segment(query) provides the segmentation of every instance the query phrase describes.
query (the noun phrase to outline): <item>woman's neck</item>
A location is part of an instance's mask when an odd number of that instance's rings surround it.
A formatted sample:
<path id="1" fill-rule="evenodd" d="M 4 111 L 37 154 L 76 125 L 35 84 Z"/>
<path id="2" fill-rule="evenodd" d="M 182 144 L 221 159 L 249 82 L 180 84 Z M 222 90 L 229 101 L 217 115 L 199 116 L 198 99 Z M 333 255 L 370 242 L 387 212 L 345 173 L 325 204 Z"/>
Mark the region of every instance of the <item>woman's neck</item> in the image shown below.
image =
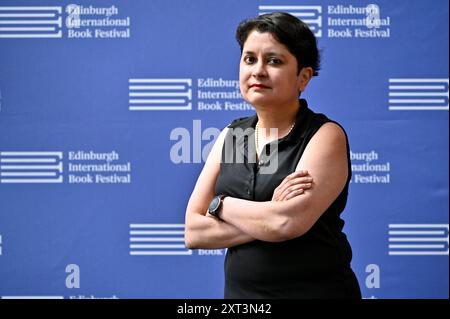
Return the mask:
<path id="1" fill-rule="evenodd" d="M 257 108 L 258 122 L 258 129 L 260 129 L 263 136 L 270 136 L 270 129 L 278 129 L 278 134 L 277 138 L 281 138 L 289 132 L 294 124 L 297 114 L 299 107 L 298 101 L 295 106 L 279 107 L 275 108 L 273 107 L 269 107 Z M 276 138 L 274 136 L 271 138 Z"/>

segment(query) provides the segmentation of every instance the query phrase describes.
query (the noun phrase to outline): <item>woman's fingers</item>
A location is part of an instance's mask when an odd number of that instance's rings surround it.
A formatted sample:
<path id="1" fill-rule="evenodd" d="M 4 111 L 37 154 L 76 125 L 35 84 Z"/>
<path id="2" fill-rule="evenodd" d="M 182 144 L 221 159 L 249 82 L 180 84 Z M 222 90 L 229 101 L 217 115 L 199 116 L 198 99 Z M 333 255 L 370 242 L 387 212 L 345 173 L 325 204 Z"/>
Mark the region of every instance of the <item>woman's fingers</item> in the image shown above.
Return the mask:
<path id="1" fill-rule="evenodd" d="M 299 170 L 301 171 L 296 171 L 285 177 L 278 187 L 283 187 L 283 185 L 296 178 L 300 177 L 304 177 L 308 176 L 308 171 L 304 170 Z"/>
<path id="2" fill-rule="evenodd" d="M 308 182 L 306 183 L 300 182 L 292 186 L 285 188 L 281 193 L 279 197 L 279 201 L 286 200 L 288 196 L 293 194 L 293 196 L 288 197 L 291 198 L 298 195 L 303 194 L 305 190 L 309 189 L 312 187 L 312 183 Z"/>
<path id="3" fill-rule="evenodd" d="M 306 176 L 302 177 L 294 178 L 282 184 L 278 187 L 279 191 L 280 194 L 284 193 L 287 190 L 291 189 L 296 186 L 301 185 L 306 186 L 303 188 L 308 188 L 312 185 L 307 185 L 310 184 L 314 181 L 313 180 L 310 176 Z"/>
<path id="4" fill-rule="evenodd" d="M 272 196 L 272 201 L 279 201 L 288 200 L 285 198 L 291 198 L 301 194 L 307 189 L 311 188 L 313 180 L 311 176 L 309 176 L 307 170 L 300 170 L 302 171 L 297 171 L 287 176 L 274 191 L 273 198 Z"/>
<path id="5" fill-rule="evenodd" d="M 284 200 L 288 200 L 304 193 L 304 190 L 302 189 L 301 189 L 294 191 L 289 193 L 289 194 L 285 196 Z"/>

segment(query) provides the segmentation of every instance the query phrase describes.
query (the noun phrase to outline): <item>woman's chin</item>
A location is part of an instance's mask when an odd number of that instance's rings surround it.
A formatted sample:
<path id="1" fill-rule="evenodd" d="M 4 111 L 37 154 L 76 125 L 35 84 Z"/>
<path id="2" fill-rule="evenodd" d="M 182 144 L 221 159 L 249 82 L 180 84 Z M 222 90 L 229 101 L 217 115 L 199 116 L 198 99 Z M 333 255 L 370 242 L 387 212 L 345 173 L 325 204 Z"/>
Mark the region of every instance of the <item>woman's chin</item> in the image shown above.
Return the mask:
<path id="1" fill-rule="evenodd" d="M 261 105 L 259 106 L 269 105 L 274 103 L 274 100 L 272 96 L 270 96 L 267 94 L 256 92 L 255 92 L 250 95 L 252 96 L 247 96 L 246 101 L 255 106 L 256 104 L 256 106 Z"/>

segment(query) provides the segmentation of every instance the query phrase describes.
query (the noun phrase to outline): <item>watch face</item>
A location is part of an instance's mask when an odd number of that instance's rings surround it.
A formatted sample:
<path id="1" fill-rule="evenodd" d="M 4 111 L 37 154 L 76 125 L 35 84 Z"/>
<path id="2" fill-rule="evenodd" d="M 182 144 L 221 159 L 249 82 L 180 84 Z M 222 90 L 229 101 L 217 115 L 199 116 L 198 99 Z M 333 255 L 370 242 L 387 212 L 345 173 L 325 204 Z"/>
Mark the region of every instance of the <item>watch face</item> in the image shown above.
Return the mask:
<path id="1" fill-rule="evenodd" d="M 215 212 L 217 209 L 220 203 L 220 198 L 218 197 L 214 197 L 211 203 L 210 202 L 209 211 L 211 212 Z"/>

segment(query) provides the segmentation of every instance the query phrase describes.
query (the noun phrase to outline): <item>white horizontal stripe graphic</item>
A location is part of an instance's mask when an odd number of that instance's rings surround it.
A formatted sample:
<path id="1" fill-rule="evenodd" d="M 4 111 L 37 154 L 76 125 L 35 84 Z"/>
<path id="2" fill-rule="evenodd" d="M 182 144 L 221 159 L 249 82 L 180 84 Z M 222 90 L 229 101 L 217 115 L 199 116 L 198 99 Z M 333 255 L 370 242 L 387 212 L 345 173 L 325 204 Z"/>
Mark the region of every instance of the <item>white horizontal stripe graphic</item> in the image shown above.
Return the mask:
<path id="1" fill-rule="evenodd" d="M 186 101 L 182 99 L 166 99 L 168 100 L 160 99 L 141 99 L 143 100 L 137 99 L 133 99 L 129 100 L 130 105 L 131 104 L 137 104 L 154 103 L 158 103 L 163 104 L 168 103 L 166 104 L 177 103 L 185 103 Z"/>
<path id="2" fill-rule="evenodd" d="M 33 25 L 42 24 L 48 24 L 52 25 L 53 24 L 57 24 L 61 29 L 62 25 L 62 21 L 61 17 L 56 20 L 0 20 L 0 24 L 6 24 L 10 25 L 19 24 L 29 24 Z"/>
<path id="3" fill-rule="evenodd" d="M 185 89 L 185 86 L 180 86 L 182 85 L 176 86 L 178 85 L 166 86 L 168 85 L 160 86 L 142 85 L 141 86 L 135 85 L 133 86 L 129 86 L 129 89 L 132 90 L 181 90 Z"/>
<path id="4" fill-rule="evenodd" d="M 392 235 L 445 235 L 445 231 L 441 230 L 443 231 L 389 231 L 389 234 Z"/>
<path id="5" fill-rule="evenodd" d="M 58 33 L 54 34 L 0 34 L 0 38 L 60 38 L 62 37 L 62 33 L 60 30 Z"/>
<path id="6" fill-rule="evenodd" d="M 309 25 L 319 24 L 318 25 L 320 28 L 322 25 L 322 18 L 320 17 L 316 19 L 303 19 L 303 21 Z"/>
<path id="7" fill-rule="evenodd" d="M 181 97 L 186 97 L 191 98 L 191 92 L 190 90 L 187 92 L 130 92 L 129 95 L 131 97 Z"/>
<path id="8" fill-rule="evenodd" d="M 3 176 L 24 176 L 28 177 L 37 176 L 56 176 L 56 172 L 1 172 L 0 175 Z"/>
<path id="9" fill-rule="evenodd" d="M 130 251 L 130 255 L 192 255 L 192 251 L 190 250 L 188 251 Z"/>
<path id="10" fill-rule="evenodd" d="M 436 103 L 434 104 L 441 103 L 445 103 L 445 100 L 443 99 L 389 99 L 389 103 Z"/>
<path id="11" fill-rule="evenodd" d="M 322 11 L 322 7 L 320 6 L 292 6 L 284 5 L 286 6 L 280 5 L 261 5 L 260 7 L 259 5 L 259 10 L 317 10 L 320 14 Z"/>
<path id="12" fill-rule="evenodd" d="M 316 15 L 316 13 L 306 12 L 302 12 L 300 13 L 296 13 L 292 14 L 291 12 L 291 14 L 298 17 L 315 17 Z"/>
<path id="13" fill-rule="evenodd" d="M 402 83 L 400 82 L 409 83 L 423 83 L 440 82 L 444 82 L 449 83 L 449 79 L 441 78 L 390 78 L 389 81 L 391 83 Z"/>
<path id="14" fill-rule="evenodd" d="M 435 107 L 436 106 L 431 107 L 423 106 L 391 106 L 390 105 L 389 110 L 415 110 L 424 111 L 443 110 L 449 110 L 449 106 Z"/>
<path id="15" fill-rule="evenodd" d="M 62 172 L 63 168 L 62 166 L 62 162 L 61 162 L 57 165 L 53 165 L 55 166 L 49 165 L 0 165 L 0 169 L 5 170 L 47 170 L 56 169 L 60 172 Z"/>
<path id="16" fill-rule="evenodd" d="M 185 245 L 180 244 L 176 245 L 178 244 L 134 244 L 130 245 L 131 250 L 132 249 L 147 248 L 180 248 L 184 249 L 186 248 Z"/>
<path id="17" fill-rule="evenodd" d="M 0 179 L 0 182 L 3 183 L 62 183 L 63 179 L 61 175 L 58 179 L 4 179 Z"/>
<path id="18" fill-rule="evenodd" d="M 0 11 L 47 11 L 54 10 L 59 12 L 57 13 L 61 13 L 62 12 L 62 8 L 61 7 L 43 6 L 0 6 Z"/>
<path id="19" fill-rule="evenodd" d="M 437 85 L 391 85 L 390 84 L 389 89 L 396 90 L 444 90 L 445 88 L 445 86 Z"/>
<path id="20" fill-rule="evenodd" d="M 446 228 L 448 231 L 449 227 L 449 224 L 389 224 L 389 228 Z"/>
<path id="21" fill-rule="evenodd" d="M 389 96 L 430 96 L 447 96 L 450 94 L 447 92 L 391 92 L 390 91 Z"/>
<path id="22" fill-rule="evenodd" d="M 447 238 L 430 238 L 424 237 L 426 238 L 420 237 L 406 237 L 404 238 L 389 238 L 389 241 L 392 242 L 446 242 L 447 240 Z"/>
<path id="23" fill-rule="evenodd" d="M 55 14 L 53 13 L 0 13 L 0 18 L 23 18 L 21 17 L 26 18 L 30 17 L 35 18 L 50 18 L 55 17 Z"/>
<path id="24" fill-rule="evenodd" d="M 0 27 L 0 31 L 54 31 L 56 30 L 55 27 Z"/>
<path id="25" fill-rule="evenodd" d="M 0 162 L 5 163 L 56 163 L 56 159 L 46 158 L 2 158 L 1 157 Z"/>
<path id="26" fill-rule="evenodd" d="M 130 224 L 130 228 L 184 228 L 185 226 L 185 224 L 139 224 L 133 223 L 135 224 Z"/>
<path id="27" fill-rule="evenodd" d="M 389 237 L 389 255 L 406 256 L 434 256 L 442 256 L 450 254 L 448 246 L 449 242 L 449 237 L 448 233 L 449 229 L 449 224 L 389 224 L 389 234 L 398 237 Z M 420 237 L 402 237 L 402 235 L 416 236 Z M 441 237 L 430 237 L 438 235 Z"/>
<path id="28" fill-rule="evenodd" d="M 420 248 L 427 249 L 425 248 L 435 249 L 440 249 L 445 248 L 445 245 L 425 245 L 427 244 L 421 245 L 411 245 L 403 244 L 405 245 L 399 244 L 392 244 L 394 245 L 389 245 L 389 248 L 397 248 L 416 249 Z"/>
<path id="29" fill-rule="evenodd" d="M 449 250 L 445 251 L 389 251 L 389 255 L 431 255 L 449 255 Z"/>
<path id="30" fill-rule="evenodd" d="M 176 83 L 183 82 L 188 84 L 191 85 L 192 81 L 191 79 L 140 79 L 134 78 L 136 79 L 129 79 L 129 83 Z"/>
<path id="31" fill-rule="evenodd" d="M 184 231 L 172 231 L 166 230 L 168 231 L 157 230 L 159 231 L 130 231 L 130 235 L 184 235 Z"/>
<path id="32" fill-rule="evenodd" d="M 302 18 L 307 17 L 313 17 L 317 16 L 317 13 L 311 12 L 291 12 L 293 11 L 289 12 L 291 15 Z M 274 12 L 272 11 L 261 11 L 260 10 L 259 15 L 270 13 Z"/>
<path id="33" fill-rule="evenodd" d="M 184 242 L 184 238 L 180 237 L 179 238 L 175 237 L 169 237 L 171 238 L 163 237 L 154 237 L 150 238 L 142 237 L 131 237 L 130 240 L 132 242 Z"/>
<path id="34" fill-rule="evenodd" d="M 147 111 L 151 110 L 170 111 L 190 110 L 192 109 L 191 103 L 188 104 L 190 105 L 184 106 L 131 106 L 130 105 L 129 110 L 136 111 Z"/>
<path id="35" fill-rule="evenodd" d="M 3 151 L 5 152 L 0 152 L 0 156 L 44 156 L 58 156 L 61 160 L 63 156 L 62 153 L 63 152 L 19 152 L 7 151 Z"/>

